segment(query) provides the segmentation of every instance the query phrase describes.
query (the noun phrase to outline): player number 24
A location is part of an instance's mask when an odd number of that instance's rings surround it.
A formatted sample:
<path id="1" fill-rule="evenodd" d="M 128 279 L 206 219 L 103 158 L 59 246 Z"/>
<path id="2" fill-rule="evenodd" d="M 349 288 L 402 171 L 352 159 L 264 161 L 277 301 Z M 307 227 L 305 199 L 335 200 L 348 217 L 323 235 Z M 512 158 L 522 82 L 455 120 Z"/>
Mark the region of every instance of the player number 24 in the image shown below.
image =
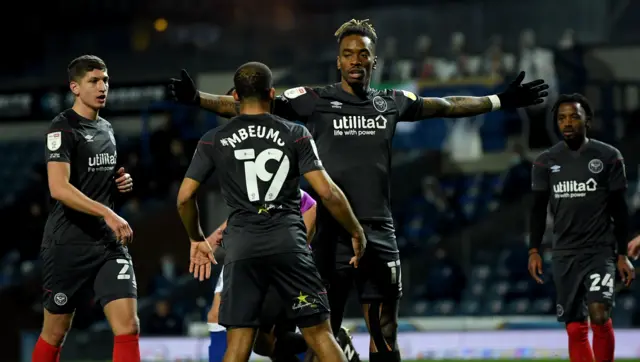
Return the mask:
<path id="1" fill-rule="evenodd" d="M 604 274 L 601 278 L 601 274 L 595 273 L 590 275 L 591 282 L 590 291 L 601 291 L 601 286 L 608 288 L 611 292 L 614 287 L 614 280 L 610 273 Z"/>
<path id="2" fill-rule="evenodd" d="M 258 180 L 265 182 L 271 182 L 264 198 L 265 203 L 275 200 L 279 194 L 289 172 L 290 166 L 290 162 L 288 156 L 284 154 L 282 150 L 271 148 L 261 151 L 256 157 L 255 149 L 243 149 L 234 151 L 234 155 L 237 160 L 244 161 L 244 165 L 246 189 L 249 201 L 256 202 L 261 200 L 258 185 Z M 271 160 L 280 162 L 278 169 L 274 174 L 266 170 L 266 163 Z"/>

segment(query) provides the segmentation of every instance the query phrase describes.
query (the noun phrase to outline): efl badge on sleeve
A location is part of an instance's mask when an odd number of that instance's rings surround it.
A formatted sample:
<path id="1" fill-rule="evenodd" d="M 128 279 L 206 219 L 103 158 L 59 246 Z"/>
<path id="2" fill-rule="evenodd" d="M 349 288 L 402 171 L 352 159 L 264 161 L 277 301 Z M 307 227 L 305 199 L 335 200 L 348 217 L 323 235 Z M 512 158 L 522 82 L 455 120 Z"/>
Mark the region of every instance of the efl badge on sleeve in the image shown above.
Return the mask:
<path id="1" fill-rule="evenodd" d="M 62 142 L 61 131 L 58 131 L 50 133 L 47 136 L 47 148 L 51 151 L 55 151 L 59 149 L 60 147 Z"/>

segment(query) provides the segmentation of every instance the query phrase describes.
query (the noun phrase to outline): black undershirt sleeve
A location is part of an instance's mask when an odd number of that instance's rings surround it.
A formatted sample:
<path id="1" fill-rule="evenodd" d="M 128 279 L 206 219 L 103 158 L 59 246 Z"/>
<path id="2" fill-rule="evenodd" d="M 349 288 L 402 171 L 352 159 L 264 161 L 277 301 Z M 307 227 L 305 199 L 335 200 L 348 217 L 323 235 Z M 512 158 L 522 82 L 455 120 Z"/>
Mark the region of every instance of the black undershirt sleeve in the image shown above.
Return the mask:
<path id="1" fill-rule="evenodd" d="M 533 204 L 530 217 L 530 240 L 529 249 L 539 249 L 542 243 L 544 234 L 546 229 L 547 208 L 550 194 L 548 190 L 540 191 L 533 191 Z"/>
<path id="2" fill-rule="evenodd" d="M 627 255 L 627 245 L 629 238 L 629 218 L 628 207 L 626 197 L 626 190 L 621 189 L 610 192 L 609 195 L 608 206 L 610 215 L 613 220 L 614 230 L 613 230 L 617 243 L 617 249 L 618 255 Z"/>

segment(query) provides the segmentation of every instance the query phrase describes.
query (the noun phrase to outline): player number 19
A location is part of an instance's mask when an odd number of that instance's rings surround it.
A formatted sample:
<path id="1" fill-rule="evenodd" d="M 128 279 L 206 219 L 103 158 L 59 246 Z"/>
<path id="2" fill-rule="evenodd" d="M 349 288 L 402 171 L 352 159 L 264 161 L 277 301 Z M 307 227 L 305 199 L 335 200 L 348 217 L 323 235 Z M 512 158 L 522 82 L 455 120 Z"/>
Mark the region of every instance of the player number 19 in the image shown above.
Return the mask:
<path id="1" fill-rule="evenodd" d="M 607 273 L 602 276 L 597 273 L 595 273 L 590 275 L 591 282 L 590 291 L 601 291 L 601 286 L 609 289 L 609 292 L 613 292 L 614 284 L 614 280 L 611 275 L 612 274 Z"/>
<path id="2" fill-rule="evenodd" d="M 265 203 L 275 200 L 279 194 L 289 172 L 290 166 L 290 162 L 288 156 L 284 154 L 282 150 L 271 148 L 262 151 L 256 157 L 254 149 L 243 149 L 234 151 L 234 155 L 237 160 L 244 161 L 244 165 L 246 189 L 249 201 L 256 202 L 261 200 L 258 185 L 258 179 L 264 182 L 271 182 L 264 198 Z M 266 170 L 266 165 L 269 160 L 274 160 L 280 163 L 275 175 Z"/>

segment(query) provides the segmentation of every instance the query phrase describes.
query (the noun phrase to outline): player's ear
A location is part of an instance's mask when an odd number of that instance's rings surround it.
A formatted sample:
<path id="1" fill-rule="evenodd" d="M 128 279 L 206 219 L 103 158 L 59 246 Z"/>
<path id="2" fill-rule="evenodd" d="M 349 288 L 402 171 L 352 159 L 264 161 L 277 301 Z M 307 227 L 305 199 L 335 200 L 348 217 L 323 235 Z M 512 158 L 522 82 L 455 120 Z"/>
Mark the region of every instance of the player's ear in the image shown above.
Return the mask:
<path id="1" fill-rule="evenodd" d="M 269 98 L 270 100 L 274 100 L 275 99 L 275 95 L 276 93 L 275 88 L 272 87 L 269 92 Z"/>
<path id="2" fill-rule="evenodd" d="M 372 69 L 375 69 L 373 70 L 377 69 L 377 65 L 378 57 L 376 56 L 374 56 L 373 61 L 373 65 Z"/>
<path id="3" fill-rule="evenodd" d="M 336 57 L 336 61 L 337 69 L 339 70 L 341 69 L 340 62 L 340 56 L 338 56 Z"/>
<path id="4" fill-rule="evenodd" d="M 71 91 L 75 96 L 79 96 L 80 92 L 80 88 L 78 83 L 74 81 L 71 81 L 69 85 Z"/>
<path id="5" fill-rule="evenodd" d="M 234 88 L 231 94 L 235 101 L 238 102 L 240 101 L 236 90 Z"/>

